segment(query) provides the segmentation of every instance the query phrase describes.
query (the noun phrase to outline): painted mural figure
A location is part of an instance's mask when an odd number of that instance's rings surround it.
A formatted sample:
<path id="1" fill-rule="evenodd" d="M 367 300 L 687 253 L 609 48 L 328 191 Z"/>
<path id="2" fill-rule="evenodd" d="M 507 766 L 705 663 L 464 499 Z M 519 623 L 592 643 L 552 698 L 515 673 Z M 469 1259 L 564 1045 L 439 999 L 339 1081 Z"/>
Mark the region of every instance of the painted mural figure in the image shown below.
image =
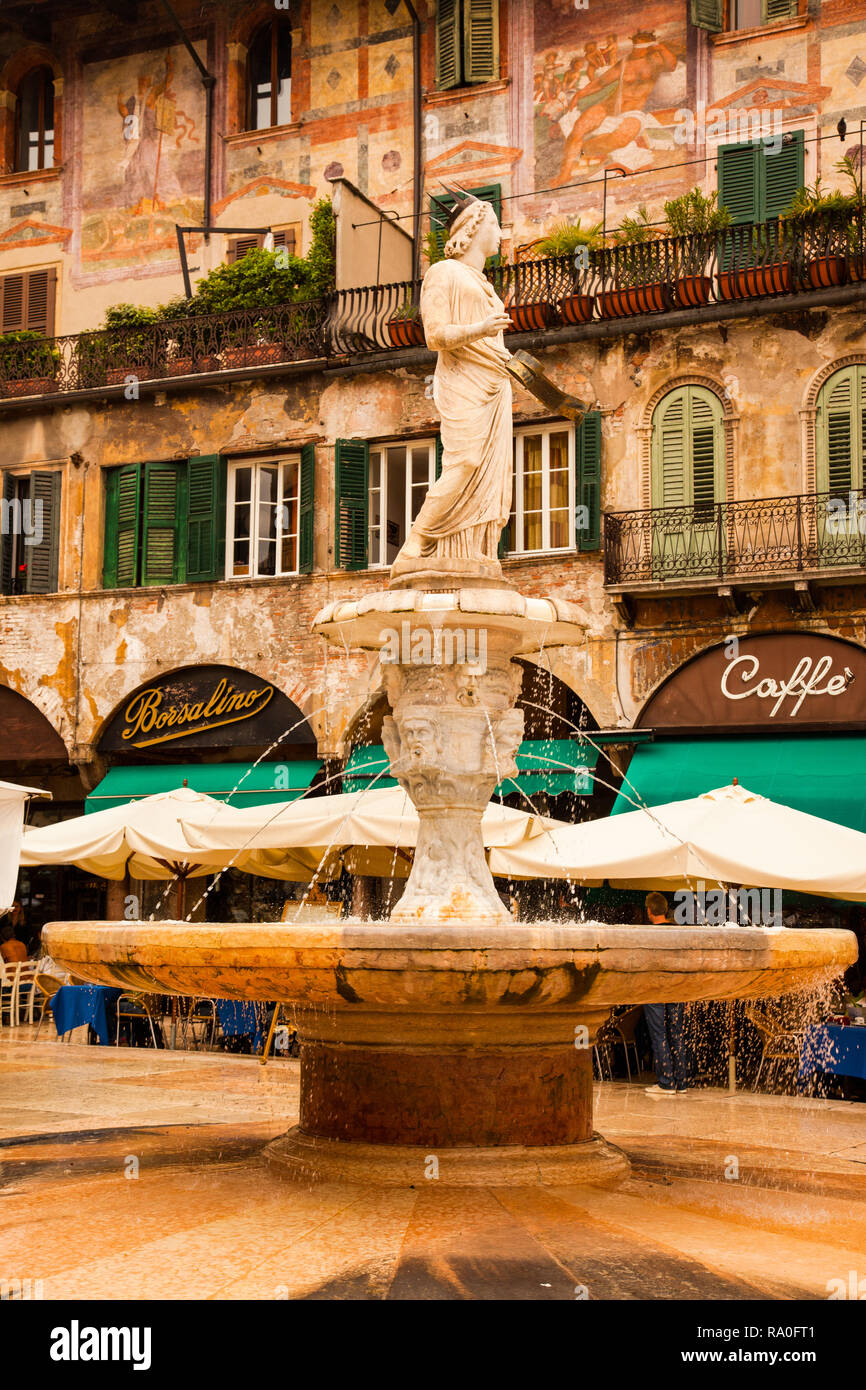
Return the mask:
<path id="1" fill-rule="evenodd" d="M 161 159 L 164 140 L 175 138 L 179 149 L 184 138 L 196 141 L 194 121 L 178 111 L 176 94 L 171 87 L 174 68 L 171 52 L 165 54 L 165 69 L 163 77 L 155 80 L 146 75 L 139 76 L 136 93 L 128 97 L 118 96 L 117 106 L 124 123 L 124 135 L 134 146 L 125 166 L 123 191 L 125 205 L 133 215 L 157 211 L 185 195 L 180 180 L 169 164 Z"/>
<path id="2" fill-rule="evenodd" d="M 427 567 L 458 570 L 472 567 L 482 573 L 499 573 L 498 542 L 510 515 L 512 492 L 512 386 L 505 366 L 512 356 L 505 347 L 503 333 L 511 324 L 502 301 L 484 275 L 485 260 L 499 250 L 501 231 L 492 205 L 461 194 L 449 221 L 444 260 L 430 266 L 423 279 L 420 304 L 427 345 L 438 352 L 432 397 L 441 417 L 442 475 L 432 484 L 407 539 L 392 568 L 392 578 Z"/>

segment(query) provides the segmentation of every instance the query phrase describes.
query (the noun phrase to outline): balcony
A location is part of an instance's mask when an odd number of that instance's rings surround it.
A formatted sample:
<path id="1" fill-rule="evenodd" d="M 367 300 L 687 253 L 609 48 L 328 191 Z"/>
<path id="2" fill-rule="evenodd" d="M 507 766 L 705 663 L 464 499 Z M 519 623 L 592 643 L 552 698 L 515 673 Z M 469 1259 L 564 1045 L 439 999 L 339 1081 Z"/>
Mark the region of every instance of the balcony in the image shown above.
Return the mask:
<path id="1" fill-rule="evenodd" d="M 764 589 L 788 589 L 795 595 L 798 608 L 814 609 L 816 585 L 866 583 L 866 489 L 853 489 L 841 494 L 821 493 L 710 504 L 608 513 L 604 517 L 604 580 L 606 589 L 628 609 L 629 596 L 714 593 L 724 598 L 732 611 L 739 611 L 746 597 Z"/>
<path id="2" fill-rule="evenodd" d="M 494 268 L 488 274 L 513 320 L 512 345 L 599 338 L 680 325 L 866 298 L 866 241 L 862 211 L 841 210 L 801 218 L 735 226 L 721 232 L 662 238 L 588 253 L 586 268 L 577 268 L 570 257 L 542 258 Z M 152 388 L 204 376 L 275 375 L 312 369 L 355 370 L 428 357 L 418 311 L 420 280 L 343 290 L 325 299 L 164 321 L 151 328 L 111 329 L 34 342 L 0 343 L 0 406 L 23 399 L 124 392 L 127 376 Z"/>

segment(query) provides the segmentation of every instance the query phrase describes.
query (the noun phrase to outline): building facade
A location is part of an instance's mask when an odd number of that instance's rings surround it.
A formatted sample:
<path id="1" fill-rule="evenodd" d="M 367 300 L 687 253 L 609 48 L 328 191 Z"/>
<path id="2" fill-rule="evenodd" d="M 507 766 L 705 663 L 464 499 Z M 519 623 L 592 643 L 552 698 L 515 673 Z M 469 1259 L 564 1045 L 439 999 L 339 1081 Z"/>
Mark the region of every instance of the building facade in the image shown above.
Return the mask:
<path id="1" fill-rule="evenodd" d="M 579 813 L 605 813 L 637 747 L 624 797 L 708 760 L 717 777 L 780 792 L 783 768 L 836 774 L 848 822 L 861 824 L 847 777 L 864 763 L 866 611 L 866 350 L 861 139 L 866 69 L 866 0 L 669 0 L 586 7 L 569 0 L 294 0 L 288 5 L 176 5 L 180 28 L 159 0 L 11 4 L 0 15 L 0 424 L 4 519 L 0 640 L 1 777 L 42 780 L 55 792 L 55 814 L 72 814 L 114 768 L 286 763 L 299 790 L 315 776 L 337 779 L 358 746 L 376 745 L 383 707 L 376 664 L 364 654 L 329 650 L 309 635 L 312 616 L 328 602 L 379 589 L 438 465 L 431 355 L 416 324 L 417 282 L 440 232 L 435 199 L 456 183 L 492 200 L 504 226 L 502 263 L 490 269 L 515 321 L 509 344 L 533 351 L 557 384 L 592 407 L 578 429 L 515 387 L 515 507 L 502 544 L 505 577 L 528 595 L 554 593 L 575 603 L 586 629 L 583 647 L 545 652 L 524 683 L 528 738 L 574 739 L 580 729 L 609 735 Z M 157 306 L 182 296 L 185 257 L 191 288 L 252 245 L 309 256 L 312 211 L 326 197 L 336 210 L 335 289 L 286 315 L 176 316 L 146 338 L 101 327 L 113 305 Z M 728 210 L 728 225 L 679 224 L 665 207 L 696 189 Z M 542 239 L 578 221 L 595 236 L 557 256 Z"/>

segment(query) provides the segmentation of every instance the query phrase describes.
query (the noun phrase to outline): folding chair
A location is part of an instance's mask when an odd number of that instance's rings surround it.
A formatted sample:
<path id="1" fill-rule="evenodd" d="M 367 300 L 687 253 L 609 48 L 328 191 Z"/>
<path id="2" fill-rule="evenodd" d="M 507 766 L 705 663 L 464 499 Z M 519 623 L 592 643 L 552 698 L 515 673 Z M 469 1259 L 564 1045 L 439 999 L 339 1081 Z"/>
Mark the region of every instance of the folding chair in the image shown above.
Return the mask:
<path id="1" fill-rule="evenodd" d="M 204 1049 L 212 1048 L 214 1043 L 218 1019 L 215 1000 L 210 998 L 198 998 L 190 1001 L 190 1006 L 182 1019 L 181 1046 L 186 1047 L 187 1037 L 191 1035 L 193 1047 L 198 1048 L 204 1045 Z M 201 1026 L 203 1036 L 197 1037 L 196 1026 Z"/>
<path id="2" fill-rule="evenodd" d="M 117 1020 L 115 1045 L 119 1046 L 121 1022 L 125 1020 L 140 1020 L 145 1017 L 148 1022 L 154 1049 L 158 1046 L 156 1036 L 153 1013 L 145 996 L 129 994 L 123 994 L 118 997 L 116 1007 L 116 1016 Z M 160 1018 L 159 1022 L 160 1036 L 162 1040 L 162 1027 Z"/>
<path id="3" fill-rule="evenodd" d="M 37 968 L 35 976 L 35 987 L 40 996 L 41 1008 L 40 1016 L 34 1041 L 38 1039 L 42 1024 L 46 1015 L 48 1002 L 61 988 L 61 982 L 53 976 L 39 973 Z"/>

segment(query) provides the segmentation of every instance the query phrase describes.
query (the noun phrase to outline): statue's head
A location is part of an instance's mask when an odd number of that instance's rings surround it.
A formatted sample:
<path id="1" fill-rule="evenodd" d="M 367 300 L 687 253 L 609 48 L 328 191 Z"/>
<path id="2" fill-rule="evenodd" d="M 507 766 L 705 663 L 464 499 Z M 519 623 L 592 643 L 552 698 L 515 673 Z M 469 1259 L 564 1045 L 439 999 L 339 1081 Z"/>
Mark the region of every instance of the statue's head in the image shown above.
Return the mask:
<path id="1" fill-rule="evenodd" d="M 470 245 L 477 244 L 485 257 L 495 255 L 499 248 L 502 237 L 501 229 L 492 205 L 471 195 L 454 190 L 455 203 L 448 216 L 447 227 L 448 236 L 444 250 L 445 258 L 460 259 L 468 250 Z"/>

